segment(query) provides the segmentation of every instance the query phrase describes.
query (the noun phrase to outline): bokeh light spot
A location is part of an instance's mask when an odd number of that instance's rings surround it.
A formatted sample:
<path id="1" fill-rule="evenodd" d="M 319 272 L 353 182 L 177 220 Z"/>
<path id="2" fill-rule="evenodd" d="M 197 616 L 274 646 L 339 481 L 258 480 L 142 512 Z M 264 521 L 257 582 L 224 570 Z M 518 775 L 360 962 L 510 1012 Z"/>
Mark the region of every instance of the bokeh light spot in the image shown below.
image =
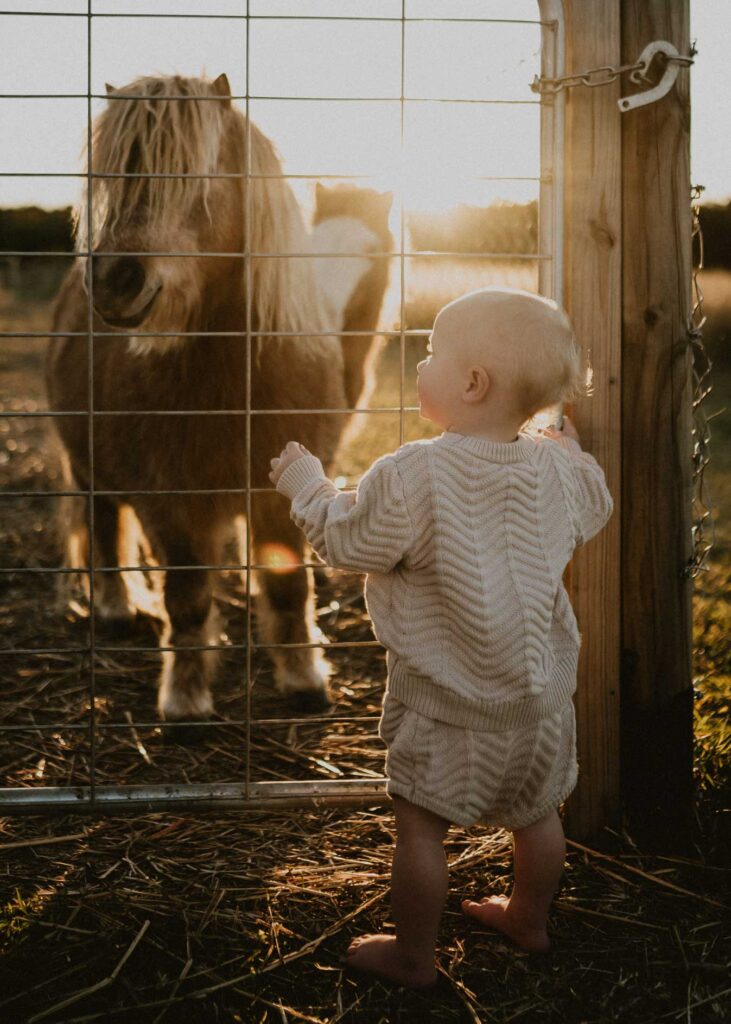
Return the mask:
<path id="1" fill-rule="evenodd" d="M 258 550 L 258 563 L 274 574 L 287 574 L 295 571 L 303 565 L 298 554 L 284 544 L 276 542 L 272 542 L 262 545 Z"/>

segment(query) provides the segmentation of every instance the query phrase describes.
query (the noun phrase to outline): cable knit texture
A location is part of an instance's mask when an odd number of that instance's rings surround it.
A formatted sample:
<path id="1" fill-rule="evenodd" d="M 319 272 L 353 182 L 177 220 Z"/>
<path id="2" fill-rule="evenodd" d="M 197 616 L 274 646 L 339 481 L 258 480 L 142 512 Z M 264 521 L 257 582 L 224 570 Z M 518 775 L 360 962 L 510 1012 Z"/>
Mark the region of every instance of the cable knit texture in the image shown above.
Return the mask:
<path id="1" fill-rule="evenodd" d="M 366 601 L 377 638 L 387 647 L 389 680 L 382 724 L 387 742 L 391 731 L 385 721 L 410 709 L 400 730 L 401 746 L 411 734 L 410 762 L 441 745 L 447 761 L 460 745 L 433 732 L 428 741 L 422 721 L 420 742 L 415 741 L 420 719 L 477 734 L 504 734 L 503 741 L 493 735 L 482 754 L 462 752 L 461 767 L 487 756 L 492 780 L 509 773 L 513 789 L 522 770 L 527 779 L 542 761 L 541 785 L 534 781 L 533 811 L 576 782 L 575 757 L 567 756 L 574 739 L 562 737 L 557 723 L 568 721 L 566 707 L 575 689 L 580 636 L 562 577 L 574 548 L 597 534 L 612 512 L 612 502 L 600 466 L 576 442 L 521 435 L 512 443 L 500 443 L 448 432 L 433 440 L 410 443 L 374 463 L 354 492 L 340 492 L 325 476 L 320 461 L 312 456 L 295 461 L 282 475 L 277 488 L 292 499 L 292 517 L 319 556 L 331 566 L 367 572 Z M 473 783 L 461 782 L 461 810 L 455 806 L 456 776 L 448 771 L 441 800 L 426 792 L 424 779 L 435 779 L 435 770 L 404 772 L 404 756 L 395 733 L 389 751 L 390 789 L 455 821 L 486 820 L 510 824 L 531 814 L 529 805 L 510 814 L 475 810 Z M 560 780 L 553 776 L 558 762 L 565 764 Z M 485 788 L 485 772 L 478 773 L 480 787 Z"/>

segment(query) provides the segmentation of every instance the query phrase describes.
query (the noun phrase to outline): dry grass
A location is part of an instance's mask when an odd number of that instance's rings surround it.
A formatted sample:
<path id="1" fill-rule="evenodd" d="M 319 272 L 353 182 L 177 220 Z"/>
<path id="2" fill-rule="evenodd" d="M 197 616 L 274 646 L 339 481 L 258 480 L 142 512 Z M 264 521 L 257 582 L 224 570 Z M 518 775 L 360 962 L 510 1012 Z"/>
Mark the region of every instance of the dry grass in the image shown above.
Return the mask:
<path id="1" fill-rule="evenodd" d="M 728 1020 L 730 947 L 722 901 L 728 898 L 728 869 L 699 858 L 647 857 L 627 837 L 607 835 L 603 852 L 572 844 L 562 887 L 550 918 L 553 951 L 544 956 L 522 954 L 501 938 L 469 925 L 458 910 L 460 897 L 507 890 L 510 877 L 510 840 L 503 832 L 457 831 L 448 842 L 452 891 L 443 923 L 439 960 L 442 976 L 433 994 L 411 994 L 345 975 L 339 958 L 352 935 L 389 925 L 387 871 L 392 845 L 392 818 L 378 808 L 338 813 L 324 809 L 314 813 L 195 816 L 159 814 L 94 821 L 71 817 L 45 822 L 22 819 L 5 822 L 0 849 L 5 866 L 0 1009 L 7 1021 L 105 1021 L 213 1020 L 254 1022 L 310 1021 L 316 1024 L 433 1021 L 552 1022 L 723 1022 Z"/>

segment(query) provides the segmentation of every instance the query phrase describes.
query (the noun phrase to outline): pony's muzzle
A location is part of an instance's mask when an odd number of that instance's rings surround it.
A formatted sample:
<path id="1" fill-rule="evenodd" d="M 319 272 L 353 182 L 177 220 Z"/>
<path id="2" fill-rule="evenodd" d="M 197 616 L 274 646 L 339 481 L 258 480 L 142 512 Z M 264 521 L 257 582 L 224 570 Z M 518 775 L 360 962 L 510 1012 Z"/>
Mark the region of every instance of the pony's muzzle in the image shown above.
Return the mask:
<path id="1" fill-rule="evenodd" d="M 132 327 L 139 325 L 149 313 L 159 291 L 159 287 L 150 294 L 144 294 L 147 281 L 145 268 L 141 260 L 132 256 L 94 256 L 87 263 L 85 283 L 88 291 L 90 287 L 90 266 L 91 270 L 91 291 L 94 308 L 101 317 L 113 326 Z"/>

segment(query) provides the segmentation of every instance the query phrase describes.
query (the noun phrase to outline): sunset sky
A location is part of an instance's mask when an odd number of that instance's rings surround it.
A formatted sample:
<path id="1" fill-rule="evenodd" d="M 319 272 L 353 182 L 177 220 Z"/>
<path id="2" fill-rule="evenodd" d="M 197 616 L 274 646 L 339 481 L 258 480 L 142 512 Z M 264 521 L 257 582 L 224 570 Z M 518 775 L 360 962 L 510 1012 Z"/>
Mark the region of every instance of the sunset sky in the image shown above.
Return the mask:
<path id="1" fill-rule="evenodd" d="M 408 208 L 442 209 L 460 202 L 486 204 L 498 197 L 522 202 L 537 195 L 536 181 L 488 182 L 478 177 L 532 178 L 539 174 L 538 107 L 528 85 L 539 68 L 540 30 L 536 0 L 407 0 L 408 17 L 482 17 L 528 19 L 529 24 L 407 22 L 405 38 L 404 94 L 414 100 L 405 104 L 403 184 Z M 250 24 L 250 93 L 252 119 L 276 142 L 288 174 L 368 174 L 378 188 L 400 188 L 401 25 L 399 21 L 336 21 L 254 20 Z M 237 95 L 246 91 L 246 24 L 244 20 L 99 17 L 92 20 L 91 92 L 104 93 L 105 80 L 120 87 L 141 74 L 227 74 Z M 731 30 L 731 7 L 726 0 L 693 0 L 692 31 L 700 51 L 691 76 L 693 95 L 692 180 L 706 185 L 706 200 L 731 197 L 731 135 L 718 127 L 727 124 L 731 74 L 727 51 Z M 0 69 L 0 93 L 86 93 L 87 84 L 87 18 L 81 17 L 0 16 L 3 59 Z M 86 122 L 86 98 L 76 99 L 0 99 L 0 171 L 78 172 Z M 250 0 L 251 15 L 358 15 L 400 19 L 402 0 Z M 0 206 L 32 204 L 55 206 L 73 203 L 79 192 L 78 178 L 0 178 Z M 242 14 L 247 8 L 243 0 L 94 0 L 94 13 Z M 86 12 L 87 0 L 0 0 L 0 10 Z M 420 101 L 438 98 L 519 100 L 520 104 L 487 105 Z M 327 97 L 326 102 L 282 97 Z M 105 102 L 98 98 L 91 106 L 96 114 Z M 347 101 L 347 97 L 369 97 L 368 101 Z"/>

